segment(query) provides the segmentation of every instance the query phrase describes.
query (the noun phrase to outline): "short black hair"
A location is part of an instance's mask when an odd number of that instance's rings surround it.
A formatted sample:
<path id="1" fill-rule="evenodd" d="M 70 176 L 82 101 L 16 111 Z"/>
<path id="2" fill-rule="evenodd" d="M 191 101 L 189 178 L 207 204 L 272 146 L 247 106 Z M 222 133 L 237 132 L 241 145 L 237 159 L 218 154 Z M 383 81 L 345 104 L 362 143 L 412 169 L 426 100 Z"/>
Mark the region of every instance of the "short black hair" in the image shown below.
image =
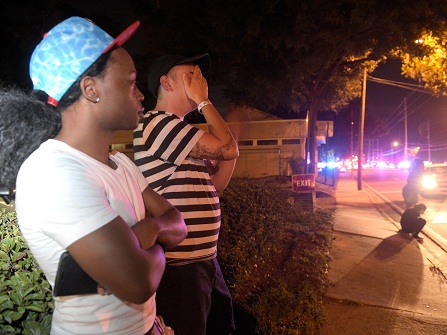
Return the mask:
<path id="1" fill-rule="evenodd" d="M 425 204 L 421 203 L 417 203 L 419 204 L 415 204 L 413 207 L 418 210 L 418 211 L 424 209 L 422 210 L 426 210 L 426 208 L 427 208 Z"/>

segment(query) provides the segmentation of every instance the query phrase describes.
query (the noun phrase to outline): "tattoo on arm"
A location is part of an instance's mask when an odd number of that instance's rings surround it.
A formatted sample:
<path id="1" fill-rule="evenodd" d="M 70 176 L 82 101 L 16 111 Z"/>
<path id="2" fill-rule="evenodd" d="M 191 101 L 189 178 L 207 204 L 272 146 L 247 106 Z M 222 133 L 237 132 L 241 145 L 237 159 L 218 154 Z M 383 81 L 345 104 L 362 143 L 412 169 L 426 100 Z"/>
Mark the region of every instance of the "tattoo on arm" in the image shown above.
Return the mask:
<path id="1" fill-rule="evenodd" d="M 224 152 L 230 150 L 232 146 L 236 145 L 235 144 L 232 136 L 230 132 L 229 131 L 227 132 L 228 138 L 228 142 L 223 145 L 219 147 L 215 150 L 211 152 L 210 148 L 205 145 L 201 145 L 198 141 L 196 144 L 189 154 L 189 156 L 197 158 L 211 159 L 220 160 L 224 159 Z"/>

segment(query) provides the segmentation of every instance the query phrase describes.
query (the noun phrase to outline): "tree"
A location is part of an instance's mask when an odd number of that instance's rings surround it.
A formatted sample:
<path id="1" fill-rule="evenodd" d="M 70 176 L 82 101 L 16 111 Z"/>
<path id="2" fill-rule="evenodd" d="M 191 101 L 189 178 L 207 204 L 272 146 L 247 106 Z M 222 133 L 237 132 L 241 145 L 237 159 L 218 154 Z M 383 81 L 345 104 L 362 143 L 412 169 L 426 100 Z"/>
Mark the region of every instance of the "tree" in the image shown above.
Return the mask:
<path id="1" fill-rule="evenodd" d="M 424 27 L 439 23 L 438 17 L 447 12 L 444 2 L 423 1 L 373 1 L 336 0 L 329 2 L 322 0 L 303 1 L 285 0 L 280 1 L 258 0 L 217 0 L 210 2 L 195 0 L 186 3 L 172 0 L 161 3 L 157 2 L 155 7 L 158 14 L 154 24 L 161 25 L 159 18 L 168 23 L 163 26 L 165 40 L 156 39 L 155 45 L 160 45 L 158 52 L 172 51 L 189 54 L 200 51 L 210 51 L 214 61 L 212 80 L 224 84 L 226 98 L 234 104 L 248 105 L 271 113 L 280 111 L 293 115 L 299 112 L 307 112 L 309 119 L 310 172 L 315 172 L 316 127 L 317 113 L 330 109 L 338 111 L 350 101 L 361 94 L 362 77 L 365 67 L 370 73 L 394 48 L 406 46 L 418 36 Z M 166 41 L 166 34 L 172 37 Z"/>
<path id="2" fill-rule="evenodd" d="M 414 41 L 414 45 L 410 45 L 408 48 L 401 50 L 396 50 L 396 54 L 402 59 L 402 72 L 404 76 L 417 80 L 426 88 L 438 96 L 447 96 L 447 34 L 446 27 L 438 31 L 428 31 L 422 32 L 420 37 Z"/>
<path id="3" fill-rule="evenodd" d="M 292 112 L 307 111 L 309 118 L 310 173 L 315 171 L 316 127 L 317 113 L 327 109 L 339 110 L 355 97 L 360 96 L 363 70 L 366 66 L 369 73 L 396 47 L 406 45 L 418 35 L 423 27 L 441 12 L 446 13 L 444 4 L 425 1 L 356 1 L 338 0 L 329 2 L 321 0 L 313 1 L 222 1 L 214 1 L 210 8 L 210 28 L 218 38 L 208 42 L 220 57 L 220 77 L 225 83 L 227 97 L 235 103 L 245 104 L 269 111 L 281 108 Z"/>
<path id="4" fill-rule="evenodd" d="M 447 2 L 442 0 L 329 0 L 216 0 L 212 1 L 196 0 L 185 1 L 177 0 L 133 0 L 125 3 L 128 9 L 117 14 L 110 6 L 85 6 L 85 0 L 75 2 L 51 0 L 52 6 L 44 7 L 37 16 L 30 13 L 35 6 L 28 5 L 31 0 L 24 0 L 27 5 L 26 24 L 19 20 L 20 15 L 9 15 L 10 11 L 4 10 L 3 20 L 11 27 L 33 27 L 33 42 L 20 45 L 35 45 L 34 39 L 52 25 L 42 22 L 76 13 L 93 18 L 101 26 L 114 35 L 120 25 L 131 22 L 130 17 L 137 18 L 143 23 L 135 36 L 126 44 L 126 48 L 131 48 L 144 89 L 147 68 L 152 59 L 161 54 L 170 53 L 190 55 L 206 52 L 210 52 L 214 65 L 207 76 L 212 84 L 220 84 L 226 87 L 225 96 L 232 103 L 258 108 L 270 113 L 291 116 L 299 112 L 309 113 L 310 172 L 315 169 L 316 127 L 317 113 L 326 110 L 339 110 L 354 98 L 360 96 L 362 76 L 365 67 L 370 73 L 384 57 L 395 56 L 392 50 L 407 50 L 424 31 L 438 31 L 447 16 Z M 24 34 L 9 34 L 17 44 Z"/>

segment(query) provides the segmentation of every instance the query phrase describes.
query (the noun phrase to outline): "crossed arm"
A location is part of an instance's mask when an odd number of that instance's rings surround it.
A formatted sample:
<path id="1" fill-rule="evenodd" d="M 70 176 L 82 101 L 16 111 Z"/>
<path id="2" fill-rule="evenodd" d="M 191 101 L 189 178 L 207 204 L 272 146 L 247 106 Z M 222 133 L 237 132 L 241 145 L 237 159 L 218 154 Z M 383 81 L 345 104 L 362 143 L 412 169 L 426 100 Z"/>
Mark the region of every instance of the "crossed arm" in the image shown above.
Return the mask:
<path id="1" fill-rule="evenodd" d="M 153 295 L 158 287 L 165 268 L 165 261 L 164 252 L 161 244 L 168 246 L 175 246 L 186 237 L 187 231 L 184 221 L 180 213 L 166 200 L 148 187 L 144 190 L 143 195 L 148 217 L 140 221 L 130 228 L 124 220 L 118 216 L 107 224 L 77 241 L 68 247 L 69 252 L 85 272 L 108 291 L 125 301 L 138 304 L 143 303 Z"/>

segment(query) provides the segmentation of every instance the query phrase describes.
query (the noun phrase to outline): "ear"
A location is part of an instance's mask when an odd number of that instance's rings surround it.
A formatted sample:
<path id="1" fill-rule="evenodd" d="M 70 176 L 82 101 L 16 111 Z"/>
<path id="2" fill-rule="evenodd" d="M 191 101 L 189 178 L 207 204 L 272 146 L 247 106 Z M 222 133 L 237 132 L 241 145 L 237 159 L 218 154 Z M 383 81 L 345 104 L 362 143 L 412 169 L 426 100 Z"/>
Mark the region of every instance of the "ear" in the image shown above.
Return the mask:
<path id="1" fill-rule="evenodd" d="M 169 91 L 173 91 L 173 90 L 170 84 L 170 78 L 166 75 L 164 75 L 160 77 L 160 84 L 165 90 Z"/>
<path id="2" fill-rule="evenodd" d="M 94 103 L 98 102 L 97 101 L 97 98 L 99 98 L 96 88 L 96 83 L 95 78 L 88 76 L 82 78 L 80 82 L 80 86 L 83 96 L 88 100 Z"/>

